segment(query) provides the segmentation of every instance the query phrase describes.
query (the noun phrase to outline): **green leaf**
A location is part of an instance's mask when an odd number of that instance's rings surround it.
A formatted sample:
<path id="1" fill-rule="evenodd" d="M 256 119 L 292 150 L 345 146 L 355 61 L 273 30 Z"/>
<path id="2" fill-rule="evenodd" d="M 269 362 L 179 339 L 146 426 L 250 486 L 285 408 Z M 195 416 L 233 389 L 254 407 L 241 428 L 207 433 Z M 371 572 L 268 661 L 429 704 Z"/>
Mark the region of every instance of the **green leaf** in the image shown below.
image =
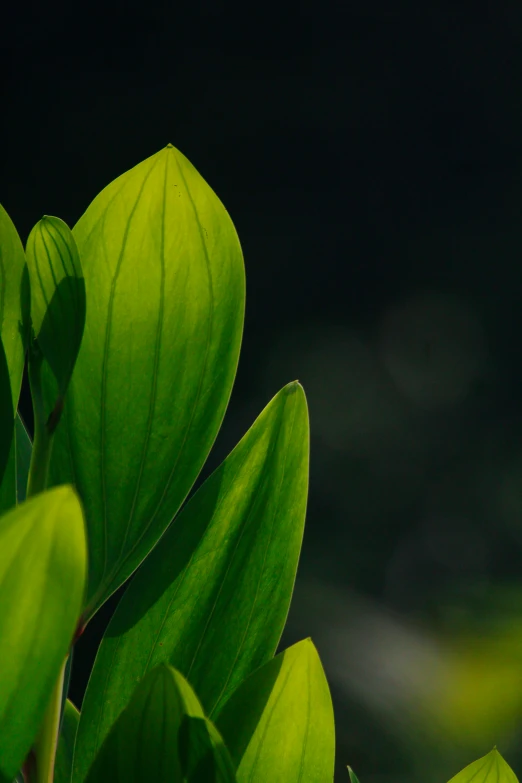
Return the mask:
<path id="1" fill-rule="evenodd" d="M 1 338 L 0 339 L 0 482 L 3 482 L 4 478 L 9 467 L 9 458 L 13 447 L 14 427 L 14 414 L 8 365 L 6 356 Z"/>
<path id="2" fill-rule="evenodd" d="M 352 783 L 359 783 L 359 781 L 356 775 L 349 765 L 347 768 L 349 773 L 350 781 Z"/>
<path id="3" fill-rule="evenodd" d="M 70 783 L 71 779 L 73 755 L 77 729 L 80 718 L 80 713 L 70 700 L 66 699 L 62 723 L 57 749 L 55 764 L 54 779 L 54 783 Z"/>
<path id="4" fill-rule="evenodd" d="M 5 486 L 0 486 L 0 512 L 14 506 L 16 502 L 15 488 L 16 484 L 15 467 L 14 422 L 21 388 L 26 349 L 28 341 L 30 320 L 30 298 L 29 277 L 23 247 L 15 227 L 4 209 L 0 204 L 0 457 L 0 484 Z"/>
<path id="5" fill-rule="evenodd" d="M 77 496 L 71 487 L 65 486 L 33 497 L 0 518 L 0 638 L 2 642 L 2 660 L 0 671 L 0 783 L 10 783 L 20 768 L 35 738 L 75 630 L 83 599 L 86 574 L 86 543 L 82 512 Z"/>
<path id="6" fill-rule="evenodd" d="M 17 409 L 22 381 L 26 349 L 28 344 L 30 319 L 30 295 L 29 278 L 23 246 L 14 225 L 4 208 L 0 204 L 0 336 L 4 347 L 10 380 L 13 416 Z"/>
<path id="7" fill-rule="evenodd" d="M 15 422 L 16 464 L 16 501 L 18 505 L 26 499 L 26 493 L 32 450 L 32 443 L 26 427 L 20 415 L 17 414 Z"/>
<path id="8" fill-rule="evenodd" d="M 80 346 L 84 329 L 86 310 L 85 284 L 75 240 L 67 224 L 57 217 L 45 216 L 33 227 L 27 241 L 26 252 L 31 284 L 31 312 L 32 324 L 38 344 L 57 381 L 59 396 L 63 399 L 69 383 Z"/>
<path id="9" fill-rule="evenodd" d="M 208 719 L 204 718 L 192 717 L 185 715 L 180 728 L 178 745 L 182 770 L 188 783 L 208 783 L 213 780 L 217 783 L 236 783 L 234 767 L 229 754 L 218 731 Z"/>
<path id="10" fill-rule="evenodd" d="M 150 552 L 180 507 L 202 467 L 218 432 L 230 395 L 238 360 L 244 315 L 244 269 L 239 239 L 225 207 L 188 160 L 170 145 L 115 180 L 98 195 L 73 229 L 85 278 L 87 313 L 82 343 L 69 388 L 62 421 L 55 435 L 50 470 L 50 484 L 74 483 L 84 504 L 89 537 L 89 580 L 87 620 L 132 573 Z M 51 407 L 56 396 L 52 373 L 44 373 L 46 402 Z"/>
<path id="11" fill-rule="evenodd" d="M 191 681 L 209 716 L 243 678 L 274 655 L 286 620 L 302 541 L 307 496 L 309 443 L 307 405 L 302 387 L 297 383 L 290 383 L 275 396 L 230 455 L 194 495 L 135 576 L 115 611 L 99 649 L 82 707 L 74 774 L 75 781 L 82 781 L 101 741 L 131 697 L 133 686 L 155 665 L 167 661 Z"/>
<path id="12" fill-rule="evenodd" d="M 518 779 L 513 771 L 495 747 L 495 748 L 486 755 L 477 760 L 466 767 L 449 781 L 449 783 L 518 783 Z"/>
<path id="13" fill-rule="evenodd" d="M 4 513 L 25 500 L 32 447 L 31 441 L 25 426 L 19 414 L 16 413 L 14 432 L 4 477 L 0 485 L 0 514 Z"/>
<path id="14" fill-rule="evenodd" d="M 62 686 L 62 693 L 60 713 L 60 728 L 64 719 L 64 715 L 67 699 L 67 695 L 69 691 L 74 655 L 74 643 L 70 648 L 64 672 L 64 676 Z"/>
<path id="15" fill-rule="evenodd" d="M 114 783 L 115 779 L 129 783 L 141 783 L 149 780 L 164 783 L 189 780 L 193 783 L 199 783 L 199 778 L 194 776 L 196 771 L 205 767 L 208 783 L 235 783 L 232 764 L 217 730 L 206 720 L 201 706 L 189 683 L 170 666 L 161 665 L 150 672 L 137 687 L 128 705 L 113 726 L 91 768 L 87 777 L 87 783 Z M 203 724 L 205 736 L 193 726 L 193 719 L 197 720 L 198 728 Z M 224 759 L 230 777 L 224 777 L 222 773 Z"/>
<path id="16" fill-rule="evenodd" d="M 304 783 L 332 783 L 334 771 L 335 739 L 333 709 L 327 681 L 317 652 L 310 639 L 298 643 L 277 656 L 247 678 L 230 698 L 217 718 L 216 725 L 222 735 L 235 764 L 238 783 Z"/>

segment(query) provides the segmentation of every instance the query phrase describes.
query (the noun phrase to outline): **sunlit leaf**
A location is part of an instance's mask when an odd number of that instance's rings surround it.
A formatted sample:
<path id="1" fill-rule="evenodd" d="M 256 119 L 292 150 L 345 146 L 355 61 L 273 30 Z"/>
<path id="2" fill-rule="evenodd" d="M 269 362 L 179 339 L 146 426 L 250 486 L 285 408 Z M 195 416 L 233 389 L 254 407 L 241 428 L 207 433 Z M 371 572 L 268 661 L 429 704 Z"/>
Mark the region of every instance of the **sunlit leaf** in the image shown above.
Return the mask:
<path id="1" fill-rule="evenodd" d="M 486 755 L 477 760 L 466 767 L 449 781 L 449 783 L 518 783 L 518 779 L 513 771 L 495 747 L 495 748 Z"/>
<path id="2" fill-rule="evenodd" d="M 234 783 L 233 768 L 219 733 L 205 718 L 201 705 L 187 681 L 170 666 L 161 665 L 150 672 L 137 687 L 129 703 L 112 728 L 101 748 L 87 776 L 87 783 L 113 783 L 118 780 L 128 783 L 142 783 L 146 781 L 162 781 L 203 783 L 197 770 L 206 770 L 205 783 Z"/>
<path id="3" fill-rule="evenodd" d="M 80 713 L 70 700 L 66 699 L 61 729 L 58 743 L 55 764 L 54 779 L 54 783 L 70 783 L 71 779 L 73 755 L 77 728 L 80 717 Z"/>
<path id="4" fill-rule="evenodd" d="M 153 666 L 167 661 L 190 680 L 210 717 L 243 678 L 274 655 L 287 617 L 303 534 L 308 482 L 308 417 L 305 395 L 298 382 L 287 385 L 275 396 L 231 454 L 194 495 L 135 576 L 117 608 L 102 641 L 83 702 L 74 772 L 75 781 L 82 781 L 103 738 L 131 697 L 133 687 Z"/>
<path id="5" fill-rule="evenodd" d="M 123 583 L 151 550 L 183 502 L 204 463 L 223 419 L 237 366 L 244 314 L 244 270 L 240 244 L 233 224 L 222 203 L 189 161 L 170 145 L 115 180 L 98 195 L 73 229 L 85 279 L 87 311 L 83 340 L 68 391 L 63 418 L 55 436 L 50 469 L 50 484 L 74 483 L 84 504 L 89 534 L 89 578 L 87 618 Z M 51 372 L 44 374 L 47 406 L 51 406 L 57 393 Z"/>
<path id="6" fill-rule="evenodd" d="M 11 783 L 21 766 L 35 738 L 74 633 L 84 594 L 86 571 L 86 542 L 81 506 L 72 487 L 64 486 L 33 497 L 0 518 L 0 636 L 2 647 L 0 674 L 0 783 Z"/>
<path id="7" fill-rule="evenodd" d="M 57 217 L 45 216 L 33 227 L 27 241 L 26 252 L 31 284 L 31 318 L 35 336 L 44 356 L 56 378 L 60 397 L 64 396 L 76 361 L 83 333 L 86 309 L 84 280 L 77 248 L 72 234 L 66 223 Z"/>
<path id="8" fill-rule="evenodd" d="M 327 681 L 315 647 L 310 640 L 304 640 L 283 652 L 248 677 L 230 698 L 216 719 L 216 724 L 235 763 L 237 783 L 333 783 L 335 743 L 333 709 Z"/>

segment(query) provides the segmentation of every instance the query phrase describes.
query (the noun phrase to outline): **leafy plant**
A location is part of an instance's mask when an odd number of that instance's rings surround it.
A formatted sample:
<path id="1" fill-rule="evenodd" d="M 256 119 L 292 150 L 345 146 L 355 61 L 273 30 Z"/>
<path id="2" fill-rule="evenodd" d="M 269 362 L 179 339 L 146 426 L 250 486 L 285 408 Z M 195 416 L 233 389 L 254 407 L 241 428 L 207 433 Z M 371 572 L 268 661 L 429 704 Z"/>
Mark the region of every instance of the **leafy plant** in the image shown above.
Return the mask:
<path id="1" fill-rule="evenodd" d="M 71 231 L 60 218 L 44 216 L 31 231 L 25 252 L 10 217 L 0 208 L 1 313 L 0 330 L 0 522 L 0 783 L 72 783 L 164 781 L 174 783 L 323 783 L 334 779 L 334 718 L 329 688 L 317 651 L 309 638 L 275 656 L 288 612 L 303 535 L 308 482 L 309 428 L 305 395 L 298 381 L 289 383 L 275 395 L 228 457 L 184 505 L 222 424 L 237 367 L 244 319 L 245 285 L 241 247 L 231 219 L 218 198 L 186 158 L 170 145 L 112 182 L 95 199 Z M 67 697 L 73 645 L 99 608 L 134 573 L 99 648 L 80 713 Z M 32 444 L 17 409 L 26 360 L 35 421 Z M 495 768 L 499 780 L 512 783 L 514 775 L 495 749 L 493 760 L 479 770 Z M 454 781 L 472 780 L 465 769 Z"/>

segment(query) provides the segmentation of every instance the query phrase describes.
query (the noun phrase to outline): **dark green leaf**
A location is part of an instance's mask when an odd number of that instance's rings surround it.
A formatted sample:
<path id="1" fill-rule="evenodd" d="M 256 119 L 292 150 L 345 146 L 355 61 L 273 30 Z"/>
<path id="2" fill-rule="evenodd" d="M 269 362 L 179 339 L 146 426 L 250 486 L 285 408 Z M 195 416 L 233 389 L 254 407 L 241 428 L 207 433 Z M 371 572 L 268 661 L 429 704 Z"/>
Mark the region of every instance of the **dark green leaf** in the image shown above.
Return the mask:
<path id="1" fill-rule="evenodd" d="M 0 518 L 0 638 L 2 642 L 2 659 L 0 669 L 0 782 L 11 781 L 20 769 L 36 735 L 73 636 L 84 596 L 86 572 L 86 540 L 81 507 L 76 494 L 69 485 L 34 496 Z"/>
<path id="2" fill-rule="evenodd" d="M 291 383 L 276 395 L 231 454 L 194 495 L 135 576 L 117 608 L 101 644 L 82 707 L 75 763 L 75 781 L 82 781 L 99 745 L 131 697 L 133 685 L 158 663 L 168 662 L 191 680 L 209 716 L 245 676 L 274 655 L 286 620 L 302 541 L 308 482 L 308 416 L 305 396 L 299 383 Z"/>
<path id="3" fill-rule="evenodd" d="M 14 443 L 15 415 L 18 405 L 30 324 L 30 293 L 28 272 L 23 247 L 15 227 L 4 209 L 0 204 L 0 513 L 16 505 L 16 472 L 15 459 L 16 447 Z"/>
<path id="4" fill-rule="evenodd" d="M 16 488 L 17 496 L 16 500 L 18 504 L 23 502 L 26 498 L 26 494 L 32 449 L 32 444 L 26 426 L 18 413 L 15 420 L 16 466 Z"/>
<path id="5" fill-rule="evenodd" d="M 30 299 L 29 277 L 23 247 L 15 227 L 4 209 L 0 204 L 0 335 L 3 345 L 9 373 L 12 397 L 13 418 L 18 406 L 25 358 L 25 353 L 28 343 L 30 319 L 29 313 Z"/>
<path id="6" fill-rule="evenodd" d="M 244 269 L 239 239 L 225 207 L 187 159 L 170 145 L 115 180 L 97 196 L 73 230 L 85 277 L 87 311 L 84 335 L 65 404 L 64 419 L 56 431 L 50 469 L 50 484 L 70 482 L 76 486 L 84 505 L 89 534 L 89 582 L 86 620 L 125 581 L 152 549 L 180 507 L 204 463 L 223 419 L 237 367 L 244 315 Z M 52 407 L 57 392 L 51 372 L 44 374 L 47 407 Z"/>
<path id="7" fill-rule="evenodd" d="M 187 780 L 182 766 L 190 765 L 189 774 L 193 775 L 192 766 L 198 769 L 201 761 L 206 765 L 207 783 L 235 783 L 231 763 L 218 732 L 205 718 L 201 705 L 187 681 L 170 666 L 161 665 L 150 672 L 137 687 L 129 703 L 108 734 L 87 776 L 87 783 L 112 783 L 119 780 L 128 783 L 142 783 L 149 780 L 158 783 L 183 783 Z M 199 729 L 202 723 L 210 728 L 204 737 L 187 719 L 197 719 Z M 221 772 L 224 757 L 229 776 L 225 778 Z M 199 783 L 198 777 L 188 777 L 189 783 Z"/>
<path id="8" fill-rule="evenodd" d="M 6 356 L 1 338 L 0 339 L 0 482 L 9 481 L 9 458 L 13 449 L 14 427 L 14 421 L 15 413 L 13 407 L 9 370 Z"/>
<path id="9" fill-rule="evenodd" d="M 70 783 L 71 779 L 73 755 L 77 728 L 80 718 L 80 714 L 76 707 L 67 699 L 65 705 L 61 729 L 57 749 L 55 764 L 54 783 Z"/>
<path id="10" fill-rule="evenodd" d="M 31 441 L 20 415 L 16 414 L 14 432 L 4 477 L 0 485 L 0 514 L 4 513 L 25 500 L 32 447 Z"/>
<path id="11" fill-rule="evenodd" d="M 62 699 L 60 713 L 61 714 L 60 721 L 60 726 L 62 725 L 64 718 L 64 714 L 67 701 L 67 695 L 69 691 L 74 655 L 74 645 L 71 645 L 64 672 L 64 676 L 62 688 Z"/>
<path id="12" fill-rule="evenodd" d="M 179 733 L 179 751 L 182 770 L 188 783 L 235 783 L 236 779 L 232 761 L 221 737 L 209 719 L 193 717 L 185 715 Z"/>
<path id="13" fill-rule="evenodd" d="M 236 765 L 237 783 L 332 783 L 334 770 L 335 740 L 333 709 L 328 686 L 318 654 L 311 640 L 304 640 L 283 652 L 248 677 L 230 698 L 217 718 L 217 726 Z"/>

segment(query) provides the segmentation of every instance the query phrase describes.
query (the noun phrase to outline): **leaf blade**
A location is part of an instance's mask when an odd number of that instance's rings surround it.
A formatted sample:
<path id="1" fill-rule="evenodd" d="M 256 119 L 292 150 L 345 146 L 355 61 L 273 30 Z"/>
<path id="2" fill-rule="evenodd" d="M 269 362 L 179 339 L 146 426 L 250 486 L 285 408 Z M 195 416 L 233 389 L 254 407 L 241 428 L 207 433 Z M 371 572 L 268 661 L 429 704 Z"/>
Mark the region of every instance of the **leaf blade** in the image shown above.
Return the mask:
<path id="1" fill-rule="evenodd" d="M 68 698 L 65 702 L 62 724 L 58 741 L 54 773 L 54 783 L 70 783 L 71 779 L 73 755 L 77 729 L 80 718 L 80 713 L 71 701 Z"/>
<path id="2" fill-rule="evenodd" d="M 248 677 L 231 696 L 217 717 L 216 724 L 225 741 L 235 765 L 238 783 L 260 783 L 269 779 L 275 783 L 332 783 L 334 771 L 335 741 L 333 709 L 329 689 L 319 657 L 311 640 L 307 639 L 287 649 Z"/>
<path id="3" fill-rule="evenodd" d="M 29 276 L 22 242 L 11 219 L 4 208 L 0 205 L 0 335 L 3 343 L 10 379 L 13 412 L 17 410 L 21 387 L 25 356 L 29 333 L 30 293 Z"/>
<path id="4" fill-rule="evenodd" d="M 495 747 L 486 755 L 473 762 L 467 766 L 451 779 L 448 783 L 477 783 L 477 779 L 481 783 L 518 783 L 518 779 L 513 771 Z"/>
<path id="5" fill-rule="evenodd" d="M 34 333 L 43 354 L 57 381 L 59 397 L 64 398 L 72 374 L 82 339 L 86 314 L 85 284 L 77 247 L 71 231 L 65 222 L 59 218 L 45 215 L 33 228 L 26 243 L 26 253 L 31 283 L 31 316 Z"/>
<path id="6" fill-rule="evenodd" d="M 86 289 L 87 313 L 82 343 L 69 388 L 62 424 L 56 432 L 50 468 L 50 484 L 73 482 L 83 500 L 89 532 L 90 565 L 87 618 L 125 581 L 150 551 L 179 508 L 202 467 L 215 438 L 227 406 L 237 366 L 244 314 L 244 270 L 241 250 L 235 229 L 222 203 L 187 159 L 171 145 L 116 179 L 97 196 L 72 231 L 81 257 Z M 56 390 L 49 374 L 45 382 L 48 404 L 52 406 Z"/>
<path id="7" fill-rule="evenodd" d="M 273 656 L 286 621 L 303 534 L 308 480 L 309 431 L 306 401 L 302 386 L 290 383 L 275 396 L 230 455 L 194 495 L 135 576 L 119 604 L 102 640 L 84 699 L 78 737 L 78 753 L 75 759 L 74 780 L 81 781 L 100 743 L 130 698 L 132 683 L 139 681 L 153 666 L 166 661 L 191 680 L 209 716 L 244 677 Z"/>
<path id="8" fill-rule="evenodd" d="M 32 444 L 24 423 L 18 412 L 15 418 L 14 431 L 7 464 L 3 479 L 0 484 L 0 514 L 4 513 L 25 500 L 32 448 Z"/>
<path id="9" fill-rule="evenodd" d="M 88 773 L 87 783 L 111 783 L 115 780 L 124 780 L 128 783 L 141 783 L 145 780 L 174 781 L 197 783 L 201 780 L 200 773 L 204 770 L 206 783 L 236 783 L 232 763 L 219 733 L 205 717 L 202 707 L 188 682 L 172 667 L 161 665 L 148 673 L 136 688 L 129 703 L 108 734 Z"/>
<path id="10" fill-rule="evenodd" d="M 3 646 L 2 667 L 0 671 L 0 780 L 11 781 L 21 767 L 34 739 L 70 644 L 83 600 L 86 572 L 86 548 L 84 524 L 79 500 L 71 487 L 66 486 L 35 496 L 0 518 L 0 636 Z"/>

